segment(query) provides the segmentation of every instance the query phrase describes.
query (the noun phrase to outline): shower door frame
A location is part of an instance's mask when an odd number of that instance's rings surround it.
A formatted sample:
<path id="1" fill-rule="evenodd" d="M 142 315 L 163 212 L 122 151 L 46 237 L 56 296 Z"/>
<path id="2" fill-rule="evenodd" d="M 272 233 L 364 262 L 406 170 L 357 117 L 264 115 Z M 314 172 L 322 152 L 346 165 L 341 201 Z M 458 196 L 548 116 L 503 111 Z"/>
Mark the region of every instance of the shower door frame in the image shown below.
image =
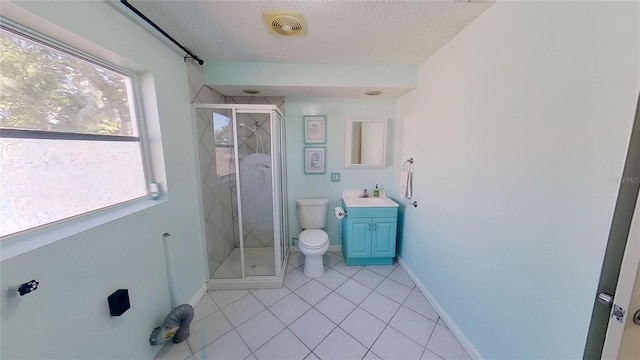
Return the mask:
<path id="1" fill-rule="evenodd" d="M 241 289 L 274 288 L 282 286 L 286 269 L 289 252 L 288 231 L 288 202 L 286 190 L 286 156 L 285 131 L 284 124 L 286 119 L 276 105 L 239 104 L 213 104 L 199 103 L 192 105 L 192 120 L 194 124 L 197 120 L 197 110 L 201 109 L 222 110 L 230 110 L 232 114 L 234 145 L 234 158 L 240 251 L 241 269 L 241 277 L 224 279 L 210 279 L 207 256 L 208 252 L 205 227 L 201 226 L 205 261 L 207 265 L 207 286 L 209 290 L 224 289 Z M 239 155 L 237 113 L 254 113 L 269 114 L 271 139 L 270 144 L 271 153 L 272 185 L 273 237 L 274 275 L 246 275 L 244 247 L 244 231 L 242 213 L 241 189 L 239 169 Z M 197 186 L 200 205 L 201 218 L 204 219 L 202 184 L 200 180 Z M 274 152 L 274 133 L 279 136 L 280 140 L 277 148 L 278 152 Z M 194 145 L 196 157 L 199 161 L 200 157 L 198 144 L 195 140 Z M 277 181 L 277 164 L 281 171 L 279 185 Z M 201 173 L 200 166 L 196 166 L 197 176 L 201 179 Z M 276 116 L 280 116 L 279 127 L 276 132 Z M 197 139 L 197 127 L 193 127 L 194 139 Z M 279 163 L 276 157 L 280 156 Z"/>
<path id="2" fill-rule="evenodd" d="M 283 117 L 275 105 L 256 105 L 238 104 L 233 106 L 233 110 L 234 136 L 236 141 L 234 141 L 234 149 L 236 172 L 236 192 L 238 207 L 238 212 L 240 239 L 242 278 L 257 278 L 261 279 L 268 275 L 259 275 L 247 276 L 246 271 L 244 257 L 244 228 L 241 203 L 241 192 L 240 175 L 239 171 L 240 167 L 238 133 L 237 114 L 269 114 L 271 140 L 270 145 L 271 153 L 270 158 L 272 173 L 271 172 L 273 224 L 273 228 L 274 276 L 278 278 L 284 270 L 282 265 L 281 248 L 281 238 L 284 234 L 278 216 L 282 216 L 278 204 L 278 196 L 282 196 L 281 192 L 278 188 L 276 171 L 278 170 L 276 155 L 274 152 L 273 140 L 276 128 L 276 122 L 274 118 L 274 111 Z M 279 143 L 283 143 L 282 138 Z"/>

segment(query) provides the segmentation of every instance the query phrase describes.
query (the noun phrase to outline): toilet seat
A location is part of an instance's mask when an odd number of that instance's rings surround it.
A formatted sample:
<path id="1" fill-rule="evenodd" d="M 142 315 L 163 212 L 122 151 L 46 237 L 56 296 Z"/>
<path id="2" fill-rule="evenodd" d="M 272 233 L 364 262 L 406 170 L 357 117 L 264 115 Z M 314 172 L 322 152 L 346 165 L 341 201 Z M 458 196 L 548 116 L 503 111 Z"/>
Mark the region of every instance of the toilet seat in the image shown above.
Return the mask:
<path id="1" fill-rule="evenodd" d="M 323 230 L 317 229 L 310 229 L 308 230 L 304 230 L 299 236 L 299 247 L 302 246 L 310 250 L 322 248 L 328 241 L 328 235 Z"/>

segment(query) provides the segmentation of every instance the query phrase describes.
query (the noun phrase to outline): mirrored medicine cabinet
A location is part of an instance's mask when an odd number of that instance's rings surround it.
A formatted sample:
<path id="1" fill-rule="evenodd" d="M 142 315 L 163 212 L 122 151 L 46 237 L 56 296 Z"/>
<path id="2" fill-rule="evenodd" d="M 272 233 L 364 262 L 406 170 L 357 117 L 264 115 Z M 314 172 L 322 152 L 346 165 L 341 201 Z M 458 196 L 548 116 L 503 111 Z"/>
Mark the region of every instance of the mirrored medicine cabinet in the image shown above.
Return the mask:
<path id="1" fill-rule="evenodd" d="M 348 119 L 346 124 L 345 163 L 346 168 L 385 168 L 387 128 L 387 119 L 381 118 L 368 118 L 366 119 Z"/>

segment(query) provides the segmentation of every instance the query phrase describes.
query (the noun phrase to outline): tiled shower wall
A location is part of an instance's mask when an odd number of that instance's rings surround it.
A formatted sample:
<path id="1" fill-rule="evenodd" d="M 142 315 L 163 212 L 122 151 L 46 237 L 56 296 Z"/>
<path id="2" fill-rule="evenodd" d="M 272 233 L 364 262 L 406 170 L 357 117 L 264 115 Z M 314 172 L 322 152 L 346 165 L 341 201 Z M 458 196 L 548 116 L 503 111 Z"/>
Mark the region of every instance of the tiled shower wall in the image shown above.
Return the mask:
<path id="1" fill-rule="evenodd" d="M 196 115 L 202 186 L 209 273 L 210 278 L 234 248 L 239 246 L 237 203 L 235 176 L 223 179 L 217 177 L 216 152 L 213 127 L 211 116 L 211 111 L 199 111 Z M 284 97 L 235 97 L 225 96 L 203 84 L 201 69 L 196 66 L 188 65 L 191 103 L 264 104 L 274 104 L 283 112 Z M 239 129 L 238 133 L 239 137 L 238 142 L 240 159 L 245 156 L 257 152 L 263 152 L 270 155 L 271 134 L 269 118 L 268 114 L 240 114 L 237 119 L 239 123 L 244 123 L 249 127 L 258 129 L 263 145 L 259 147 L 254 133 L 247 129 Z M 243 229 L 245 247 L 256 247 L 273 246 L 273 232 L 266 232 L 245 223 Z"/>
<path id="2" fill-rule="evenodd" d="M 196 113 L 199 142 L 199 152 L 201 175 L 204 213 L 205 217 L 205 229 L 207 248 L 209 272 L 211 277 L 220 265 L 235 247 L 236 237 L 239 241 L 239 233 L 232 217 L 237 211 L 237 203 L 234 189 L 236 180 L 234 176 L 218 177 L 218 165 L 216 159 L 216 152 L 212 116 L 212 109 L 199 109 Z"/>
<path id="3" fill-rule="evenodd" d="M 205 230 L 209 275 L 212 276 L 224 260 L 233 250 L 237 233 L 232 216 L 235 212 L 233 206 L 235 193 L 231 191 L 232 185 L 235 189 L 235 178 L 226 179 L 221 182 L 217 175 L 214 135 L 211 110 L 200 110 L 195 113 L 198 138 L 199 154 L 205 222 Z M 191 103 L 224 103 L 224 96 L 212 89 L 204 85 L 199 81 L 202 77 L 200 68 L 189 66 L 189 78 Z"/>
<path id="4" fill-rule="evenodd" d="M 224 95 L 204 85 L 203 78 L 202 67 L 194 64 L 195 63 L 187 63 L 187 70 L 189 83 L 190 103 L 212 103 L 216 104 L 220 103 L 224 103 Z"/>

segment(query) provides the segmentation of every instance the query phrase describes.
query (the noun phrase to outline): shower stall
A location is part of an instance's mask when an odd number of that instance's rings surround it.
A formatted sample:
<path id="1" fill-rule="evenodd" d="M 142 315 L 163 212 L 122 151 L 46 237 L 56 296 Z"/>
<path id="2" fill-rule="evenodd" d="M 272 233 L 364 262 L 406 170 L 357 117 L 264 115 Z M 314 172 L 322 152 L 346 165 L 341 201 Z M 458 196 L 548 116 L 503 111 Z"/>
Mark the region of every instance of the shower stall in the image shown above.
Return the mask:
<path id="1" fill-rule="evenodd" d="M 208 289 L 240 289 L 281 287 L 284 277 L 289 249 L 288 244 L 285 149 L 284 134 L 284 117 L 276 105 L 193 104 L 193 118 L 196 123 L 200 180 L 199 189 L 206 243 L 206 252 L 209 274 Z"/>

